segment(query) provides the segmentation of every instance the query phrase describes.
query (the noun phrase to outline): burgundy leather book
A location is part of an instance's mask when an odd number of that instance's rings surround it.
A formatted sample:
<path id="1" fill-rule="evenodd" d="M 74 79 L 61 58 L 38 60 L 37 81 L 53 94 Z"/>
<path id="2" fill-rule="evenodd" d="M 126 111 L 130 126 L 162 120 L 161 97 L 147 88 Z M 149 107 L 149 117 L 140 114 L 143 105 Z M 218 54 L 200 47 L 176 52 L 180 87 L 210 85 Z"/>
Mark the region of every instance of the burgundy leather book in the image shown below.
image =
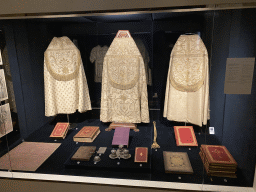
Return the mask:
<path id="1" fill-rule="evenodd" d="M 147 163 L 148 159 L 148 148 L 146 147 L 136 147 L 135 150 L 135 157 L 134 162 Z"/>
<path id="2" fill-rule="evenodd" d="M 66 137 L 69 127 L 69 123 L 59 122 L 58 122 L 55 127 L 50 136 L 51 138 L 58 139 L 64 139 Z"/>
<path id="3" fill-rule="evenodd" d="M 129 136 L 130 128 L 124 127 L 117 127 L 115 130 L 112 142 L 112 146 L 124 145 L 122 146 L 127 147 L 128 147 L 129 141 Z"/>
<path id="4" fill-rule="evenodd" d="M 229 152 L 225 146 L 217 145 L 201 145 L 201 149 L 204 153 L 204 154 L 207 159 L 209 163 L 209 165 L 218 165 L 222 164 L 224 166 L 233 166 L 237 167 L 237 163 L 230 153 Z"/>
<path id="5" fill-rule="evenodd" d="M 193 128 L 193 126 L 174 126 L 174 129 L 176 141 L 177 146 L 198 146 L 198 145 L 195 134 Z"/>

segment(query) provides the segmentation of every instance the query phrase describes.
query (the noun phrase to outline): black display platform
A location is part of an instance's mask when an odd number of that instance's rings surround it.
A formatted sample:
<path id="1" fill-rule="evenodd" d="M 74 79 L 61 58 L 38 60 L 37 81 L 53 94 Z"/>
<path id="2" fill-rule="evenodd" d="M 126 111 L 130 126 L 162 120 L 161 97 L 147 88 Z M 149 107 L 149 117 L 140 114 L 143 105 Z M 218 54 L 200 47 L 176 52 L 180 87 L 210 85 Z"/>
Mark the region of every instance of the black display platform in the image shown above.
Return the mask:
<path id="1" fill-rule="evenodd" d="M 108 148 L 105 153 L 100 156 L 101 160 L 95 164 L 94 163 L 93 159 L 96 155 L 97 153 L 95 152 L 89 161 L 77 161 L 71 160 L 71 158 L 77 150 L 79 148 L 76 148 L 73 154 L 69 157 L 65 163 L 65 167 L 67 168 L 78 169 L 90 169 L 101 170 L 122 171 L 129 171 L 143 173 L 141 172 L 150 173 L 150 159 L 151 157 L 149 155 L 148 162 L 149 163 L 135 163 L 134 160 L 134 149 L 129 149 L 129 153 L 131 154 L 131 158 L 127 159 L 110 159 L 109 156 L 110 153 L 112 148 Z M 99 147 L 97 147 L 96 151 L 97 151 Z M 86 145 L 87 144 L 83 145 L 86 146 Z"/>
<path id="2" fill-rule="evenodd" d="M 161 148 L 156 150 L 150 148 L 153 141 L 153 123 L 145 124 L 138 124 L 139 132 L 130 131 L 129 147 L 128 148 L 132 156 L 129 160 L 120 160 L 120 165 L 117 165 L 118 160 L 113 160 L 108 157 L 113 146 L 111 146 L 114 130 L 109 132 L 105 131 L 109 124 L 104 124 L 98 119 L 89 119 L 82 122 L 77 122 L 77 128 L 68 131 L 67 137 L 63 140 L 55 140 L 49 137 L 54 127 L 55 123 L 50 123 L 31 134 L 25 141 L 36 142 L 62 143 L 60 147 L 36 170 L 36 173 L 84 176 L 127 179 L 146 180 L 154 181 L 175 182 L 187 183 L 220 185 L 239 186 L 249 187 L 244 176 L 242 175 L 238 164 L 238 170 L 237 172 L 238 178 L 234 179 L 228 178 L 224 178 L 208 177 L 205 171 L 201 160 L 199 154 L 201 144 L 220 144 L 215 135 L 206 134 L 204 130 L 195 127 L 195 132 L 198 143 L 198 147 L 177 147 L 172 123 L 164 120 L 162 121 L 156 121 L 157 131 L 158 134 L 157 141 Z M 163 155 L 163 151 L 187 152 L 194 172 L 192 175 L 165 173 L 164 168 Z M 78 148 L 78 147 L 85 145 L 92 146 L 102 147 L 107 147 L 107 151 L 101 156 L 102 160 L 94 166 L 93 161 L 93 155 L 89 162 L 80 162 L 78 165 L 76 161 L 70 161 L 71 156 L 75 153 Z M 84 126 L 99 126 L 102 133 L 100 133 L 93 143 L 82 143 L 73 141 L 73 136 Z M 140 163 L 134 163 L 134 151 L 135 147 L 148 147 L 149 151 L 149 156 L 148 163 L 144 164 L 140 168 Z M 11 149 L 18 145 L 16 143 L 9 148 Z"/>

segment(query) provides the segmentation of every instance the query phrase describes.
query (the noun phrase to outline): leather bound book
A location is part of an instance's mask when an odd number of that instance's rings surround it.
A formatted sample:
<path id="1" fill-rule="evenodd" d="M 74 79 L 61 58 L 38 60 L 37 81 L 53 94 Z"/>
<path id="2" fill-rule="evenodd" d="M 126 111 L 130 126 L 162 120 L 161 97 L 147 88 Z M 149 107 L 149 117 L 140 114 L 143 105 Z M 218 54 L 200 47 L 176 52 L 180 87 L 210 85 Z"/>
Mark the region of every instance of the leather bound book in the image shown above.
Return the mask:
<path id="1" fill-rule="evenodd" d="M 198 145 L 195 134 L 193 128 L 193 126 L 174 126 L 175 137 L 177 146 L 198 146 Z"/>
<path id="2" fill-rule="evenodd" d="M 136 147 L 135 150 L 135 157 L 134 162 L 145 163 L 147 163 L 148 159 L 148 148 L 146 147 Z"/>
<path id="3" fill-rule="evenodd" d="M 175 152 L 163 151 L 164 164 L 165 168 L 165 173 L 169 173 L 184 174 L 193 174 L 193 170 L 191 164 L 189 160 L 188 154 L 185 152 Z"/>
<path id="4" fill-rule="evenodd" d="M 71 160 L 84 161 L 89 161 L 91 157 L 94 153 L 96 149 L 96 146 L 81 146 L 72 157 Z"/>
<path id="5" fill-rule="evenodd" d="M 121 145 L 125 146 L 123 147 L 128 147 L 129 141 L 129 136 L 130 128 L 124 127 L 117 127 L 115 130 L 112 142 L 112 146 L 115 147 Z"/>
<path id="6" fill-rule="evenodd" d="M 235 173 L 236 169 L 236 168 L 231 167 L 231 170 L 229 167 L 213 166 L 209 166 L 209 165 L 202 152 L 200 150 L 199 154 L 204 164 L 205 168 L 207 172 L 224 172 Z"/>
<path id="7" fill-rule="evenodd" d="M 209 163 L 209 165 L 219 165 L 221 164 L 223 166 L 232 166 L 237 167 L 237 163 L 230 153 L 229 152 L 225 146 L 217 145 L 201 145 L 201 152 L 202 150 L 204 154 Z"/>
<path id="8" fill-rule="evenodd" d="M 50 136 L 51 138 L 58 139 L 64 139 L 66 137 L 69 127 L 69 123 L 59 122 L 58 122 L 54 128 Z"/>
<path id="9" fill-rule="evenodd" d="M 97 137 L 100 132 L 100 131 L 99 127 L 95 126 L 86 126 L 82 128 L 73 138 L 74 141 L 77 142 L 93 142 L 96 137 Z"/>
<path id="10" fill-rule="evenodd" d="M 200 151 L 199 154 L 203 162 L 209 170 L 218 171 L 222 171 L 235 172 L 237 171 L 237 167 L 231 166 L 226 166 L 222 164 L 218 165 L 210 165 L 206 157 L 205 156 L 203 151 Z"/>

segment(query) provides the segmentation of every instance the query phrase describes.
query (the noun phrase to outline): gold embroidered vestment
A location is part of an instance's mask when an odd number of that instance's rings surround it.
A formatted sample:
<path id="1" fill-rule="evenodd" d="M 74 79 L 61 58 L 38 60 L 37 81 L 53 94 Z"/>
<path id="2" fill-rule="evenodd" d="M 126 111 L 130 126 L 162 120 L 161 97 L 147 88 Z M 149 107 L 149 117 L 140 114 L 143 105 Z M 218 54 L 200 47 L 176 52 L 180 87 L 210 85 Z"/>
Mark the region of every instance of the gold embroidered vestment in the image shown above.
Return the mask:
<path id="1" fill-rule="evenodd" d="M 199 35 L 181 35 L 178 39 L 172 51 L 170 59 L 169 69 L 166 87 L 165 101 L 164 108 L 164 112 L 163 116 L 172 121 L 185 122 L 189 122 L 199 126 L 205 125 L 210 118 L 209 111 L 209 83 L 208 60 L 208 55 L 207 50 Z"/>
<path id="2" fill-rule="evenodd" d="M 149 116 L 148 101 L 146 77 L 145 73 L 145 69 L 143 59 L 133 39 L 128 31 L 119 31 L 108 50 L 104 59 L 103 67 L 102 80 L 101 106 L 100 119 L 103 122 L 112 122 L 135 123 L 142 123 L 140 122 L 149 123 Z"/>
<path id="3" fill-rule="evenodd" d="M 80 54 L 80 52 L 70 39 L 67 37 L 59 37 L 61 38 L 54 37 L 44 54 L 44 77 L 45 87 L 45 116 L 53 116 L 57 114 L 69 114 L 73 113 L 77 110 L 80 112 L 84 112 L 91 109 L 91 104 L 90 100 L 88 87 L 86 78 Z"/>

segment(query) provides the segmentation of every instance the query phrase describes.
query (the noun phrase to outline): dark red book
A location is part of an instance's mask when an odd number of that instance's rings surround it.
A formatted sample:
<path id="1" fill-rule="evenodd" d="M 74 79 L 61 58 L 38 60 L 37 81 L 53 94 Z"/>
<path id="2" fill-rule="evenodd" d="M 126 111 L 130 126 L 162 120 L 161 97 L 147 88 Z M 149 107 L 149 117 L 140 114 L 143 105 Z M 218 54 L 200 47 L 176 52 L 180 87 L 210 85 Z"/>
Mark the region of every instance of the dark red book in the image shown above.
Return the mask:
<path id="1" fill-rule="evenodd" d="M 198 146 L 198 145 L 195 134 L 193 128 L 193 126 L 174 126 L 175 137 L 177 146 Z"/>
<path id="2" fill-rule="evenodd" d="M 222 164 L 228 166 L 237 166 L 237 162 L 235 160 L 229 152 L 225 146 L 217 145 L 201 145 L 201 149 L 203 152 L 209 163 L 209 165 L 217 165 Z"/>
<path id="3" fill-rule="evenodd" d="M 235 171 L 236 173 L 236 169 L 230 168 L 232 169 L 225 167 L 209 167 L 209 166 L 206 162 L 205 164 L 206 158 L 204 156 L 202 151 L 200 151 L 199 154 L 204 164 L 204 166 L 208 176 L 225 177 L 235 178 L 237 177 Z"/>
<path id="4" fill-rule="evenodd" d="M 58 123 L 57 123 L 50 136 L 52 138 L 59 139 L 63 139 L 65 138 L 69 128 L 69 123 L 60 122 Z"/>
<path id="5" fill-rule="evenodd" d="M 147 163 L 148 159 L 148 148 L 146 147 L 136 147 L 135 150 L 135 157 L 134 162 L 145 163 Z"/>
<path id="6" fill-rule="evenodd" d="M 115 130 L 112 142 L 112 146 L 116 146 L 123 145 L 124 147 L 128 147 L 129 141 L 129 136 L 130 128 L 124 127 L 117 127 Z"/>

